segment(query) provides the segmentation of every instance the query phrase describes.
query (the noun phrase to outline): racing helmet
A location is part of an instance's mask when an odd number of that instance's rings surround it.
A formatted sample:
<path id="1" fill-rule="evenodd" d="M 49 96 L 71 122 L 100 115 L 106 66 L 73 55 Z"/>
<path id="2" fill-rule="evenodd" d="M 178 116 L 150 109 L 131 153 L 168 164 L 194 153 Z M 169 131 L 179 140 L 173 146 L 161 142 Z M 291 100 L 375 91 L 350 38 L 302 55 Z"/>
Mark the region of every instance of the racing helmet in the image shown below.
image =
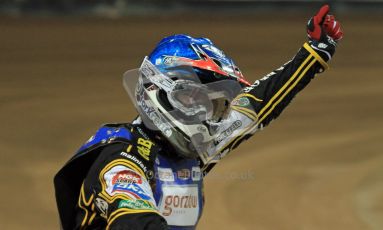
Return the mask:
<path id="1" fill-rule="evenodd" d="M 181 34 L 167 37 L 161 40 L 149 56 L 145 58 L 139 69 L 127 71 L 124 75 L 124 86 L 131 97 L 145 126 L 153 130 L 159 131 L 170 143 L 175 149 L 178 155 L 189 158 L 203 157 L 207 149 L 217 137 L 220 124 L 228 116 L 230 109 L 230 103 L 242 88 L 250 85 L 245 79 L 239 69 L 234 63 L 232 59 L 227 56 L 207 38 L 196 38 Z"/>

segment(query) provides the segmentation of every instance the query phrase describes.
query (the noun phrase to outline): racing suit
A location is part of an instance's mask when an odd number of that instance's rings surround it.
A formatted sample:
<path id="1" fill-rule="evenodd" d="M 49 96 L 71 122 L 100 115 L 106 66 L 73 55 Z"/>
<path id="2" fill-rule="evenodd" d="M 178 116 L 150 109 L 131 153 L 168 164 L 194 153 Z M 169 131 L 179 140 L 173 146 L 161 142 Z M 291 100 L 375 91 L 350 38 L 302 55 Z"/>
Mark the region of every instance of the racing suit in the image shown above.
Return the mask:
<path id="1" fill-rule="evenodd" d="M 54 181 L 62 229 L 195 229 L 202 212 L 204 203 L 203 194 L 203 177 L 213 167 L 215 163 L 242 142 L 267 125 L 280 114 L 298 92 L 304 88 L 317 73 L 327 69 L 326 56 L 306 42 L 293 59 L 243 90 L 231 103 L 231 111 L 228 117 L 219 128 L 219 135 L 208 148 L 206 154 L 214 158 L 208 162 L 203 159 L 187 159 L 177 157 L 172 147 L 155 132 L 148 130 L 139 118 L 131 124 L 112 124 L 101 127 L 95 135 L 91 137 L 56 175 Z"/>

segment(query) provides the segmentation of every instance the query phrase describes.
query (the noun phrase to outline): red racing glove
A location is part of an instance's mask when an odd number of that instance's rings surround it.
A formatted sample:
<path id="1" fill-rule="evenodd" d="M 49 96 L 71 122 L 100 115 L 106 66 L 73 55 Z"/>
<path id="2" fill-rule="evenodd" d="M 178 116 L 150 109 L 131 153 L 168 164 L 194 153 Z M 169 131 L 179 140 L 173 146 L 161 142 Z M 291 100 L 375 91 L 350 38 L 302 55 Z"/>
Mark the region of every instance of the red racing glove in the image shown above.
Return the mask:
<path id="1" fill-rule="evenodd" d="M 323 23 L 323 28 L 326 34 L 336 41 L 337 41 L 341 40 L 343 36 L 343 32 L 342 32 L 340 23 L 336 21 L 334 16 L 332 15 L 326 15 L 325 19 Z"/>
<path id="2" fill-rule="evenodd" d="M 325 39 L 323 38 L 327 35 L 326 34 L 322 27 L 325 18 L 329 11 L 329 6 L 324 4 L 315 16 L 313 17 L 308 21 L 307 30 L 308 37 L 313 40 L 320 41 Z"/>
<path id="3" fill-rule="evenodd" d="M 343 33 L 340 26 L 340 23 L 336 21 L 334 15 L 327 15 L 330 9 L 328 5 L 323 5 L 320 9 L 316 15 L 311 18 L 308 22 L 307 27 L 307 33 L 310 40 L 310 44 L 312 48 L 318 51 L 320 56 L 326 61 L 330 60 L 333 55 L 334 55 L 336 46 L 338 41 L 343 38 Z"/>
<path id="4" fill-rule="evenodd" d="M 323 5 L 317 14 L 308 21 L 307 30 L 308 37 L 313 40 L 319 41 L 323 41 L 326 39 L 326 35 L 327 35 L 333 39 L 333 40 L 338 41 L 343 38 L 343 33 L 340 26 L 340 23 L 336 21 L 334 16 L 332 15 L 328 15 L 329 9 L 330 9 L 328 5 Z"/>

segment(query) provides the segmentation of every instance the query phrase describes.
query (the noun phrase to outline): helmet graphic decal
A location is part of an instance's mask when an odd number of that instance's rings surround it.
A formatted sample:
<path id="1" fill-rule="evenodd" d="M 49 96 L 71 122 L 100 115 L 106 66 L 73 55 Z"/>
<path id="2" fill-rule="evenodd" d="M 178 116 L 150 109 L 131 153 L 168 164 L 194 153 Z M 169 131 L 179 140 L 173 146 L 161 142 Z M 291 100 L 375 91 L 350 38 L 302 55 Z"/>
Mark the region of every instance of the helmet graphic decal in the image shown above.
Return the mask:
<path id="1" fill-rule="evenodd" d="M 186 157 L 194 158 L 199 157 L 206 163 L 212 155 L 206 152 L 211 149 L 219 135 L 220 125 L 229 115 L 231 102 L 247 84 L 241 73 L 232 60 L 226 56 L 223 52 L 213 45 L 210 40 L 201 38 L 195 39 L 185 35 L 176 35 L 162 40 L 150 55 L 145 58 L 139 69 L 127 71 L 124 75 L 124 86 L 135 105 L 145 126 L 151 130 L 160 132 L 165 139 L 175 148 L 177 154 Z"/>
<path id="2" fill-rule="evenodd" d="M 216 47 L 209 39 L 203 38 L 195 38 L 185 35 L 175 35 L 163 39 L 149 56 L 149 60 L 157 66 L 170 67 L 168 66 L 186 65 L 205 70 L 210 71 L 221 76 L 221 78 L 231 79 L 239 81 L 244 86 L 250 86 L 251 84 L 245 79 L 240 70 L 234 63 L 232 59 L 225 55 L 223 51 Z"/>

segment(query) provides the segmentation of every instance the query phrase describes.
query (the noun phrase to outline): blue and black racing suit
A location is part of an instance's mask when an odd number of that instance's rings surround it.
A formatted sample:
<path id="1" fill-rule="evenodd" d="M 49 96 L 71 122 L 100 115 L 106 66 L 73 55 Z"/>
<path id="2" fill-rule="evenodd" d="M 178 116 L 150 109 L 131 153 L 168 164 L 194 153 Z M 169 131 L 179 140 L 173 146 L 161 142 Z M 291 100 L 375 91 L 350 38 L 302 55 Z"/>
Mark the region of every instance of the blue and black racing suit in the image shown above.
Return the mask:
<path id="1" fill-rule="evenodd" d="M 215 161 L 205 162 L 200 159 L 192 159 L 178 158 L 172 147 L 157 133 L 147 129 L 143 123 L 138 120 L 132 124 L 116 124 L 103 126 L 92 136 L 57 174 L 54 180 L 56 192 L 56 197 L 62 228 L 66 230 L 77 229 L 195 229 L 202 212 L 204 203 L 203 194 L 203 177 L 214 166 L 215 162 L 263 127 L 267 125 L 280 114 L 298 92 L 304 88 L 316 74 L 327 68 L 327 59 L 326 52 L 318 51 L 317 47 L 306 43 L 291 61 L 267 75 L 242 91 L 231 103 L 231 110 L 228 119 L 224 121 L 219 129 L 220 134 L 207 151 L 207 155 L 216 156 Z"/>

